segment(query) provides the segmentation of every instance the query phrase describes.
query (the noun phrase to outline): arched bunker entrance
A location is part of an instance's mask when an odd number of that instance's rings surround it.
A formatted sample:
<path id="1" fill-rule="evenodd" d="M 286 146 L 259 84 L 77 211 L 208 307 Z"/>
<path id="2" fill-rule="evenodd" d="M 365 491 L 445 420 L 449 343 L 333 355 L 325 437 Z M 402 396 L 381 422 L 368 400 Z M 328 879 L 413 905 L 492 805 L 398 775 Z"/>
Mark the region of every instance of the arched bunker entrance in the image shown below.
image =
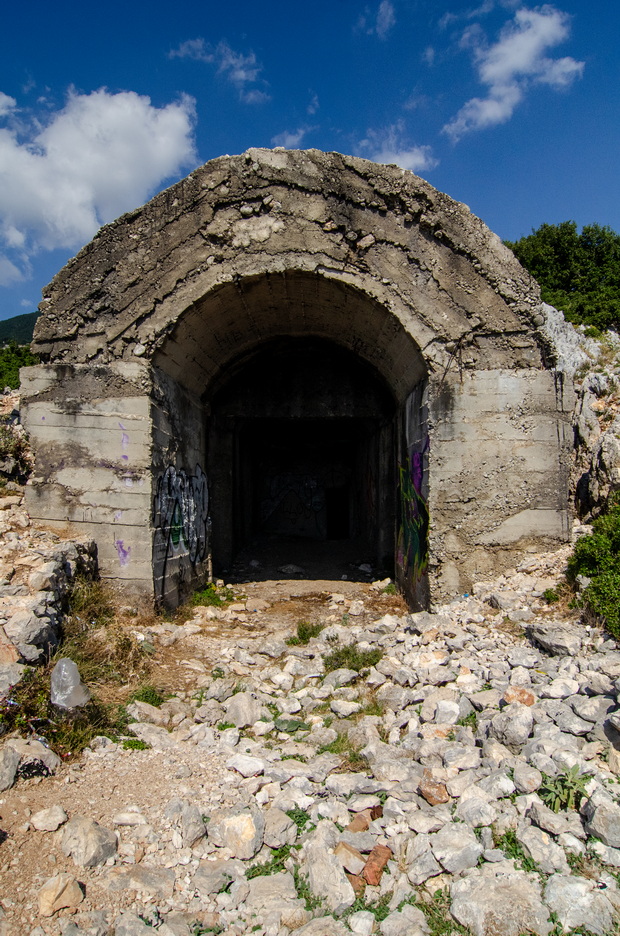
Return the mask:
<path id="1" fill-rule="evenodd" d="M 360 540 L 372 561 L 394 563 L 397 579 L 414 608 L 470 589 L 472 581 L 506 567 L 523 550 L 540 548 L 567 537 L 568 408 L 563 384 L 549 366 L 537 328 L 539 305 L 537 288 L 503 244 L 466 209 L 409 172 L 335 154 L 254 150 L 208 163 L 134 213 L 106 227 L 50 284 L 33 342 L 44 363 L 22 372 L 25 419 L 35 448 L 36 472 L 27 494 L 30 515 L 54 526 L 73 525 L 97 538 L 103 574 L 174 605 L 258 535 L 300 537 L 307 541 Z"/>
<path id="2" fill-rule="evenodd" d="M 381 305 L 350 285 L 313 273 L 289 271 L 239 279 L 204 297 L 186 312 L 154 358 L 160 384 L 182 384 L 189 400 L 201 400 L 191 436 L 199 440 L 197 451 L 183 455 L 185 463 L 202 465 L 209 482 L 212 563 L 216 575 L 229 568 L 240 548 L 278 536 L 291 551 L 286 562 L 301 565 L 299 555 L 308 553 L 307 542 L 353 541 L 371 562 L 394 568 L 395 532 L 400 506 L 397 502 L 397 469 L 400 424 L 407 400 L 417 425 L 409 427 L 410 442 L 423 453 L 426 415 L 423 401 L 427 367 L 414 341 Z M 160 567 L 154 570 L 163 598 L 184 566 L 162 542 Z M 237 341 L 233 349 L 223 349 L 211 323 L 224 319 L 223 334 L 236 333 Z M 415 575 L 416 603 L 427 602 L 425 577 Z M 181 373 L 175 365 L 178 360 L 187 362 Z M 419 538 L 426 548 L 426 533 Z"/>

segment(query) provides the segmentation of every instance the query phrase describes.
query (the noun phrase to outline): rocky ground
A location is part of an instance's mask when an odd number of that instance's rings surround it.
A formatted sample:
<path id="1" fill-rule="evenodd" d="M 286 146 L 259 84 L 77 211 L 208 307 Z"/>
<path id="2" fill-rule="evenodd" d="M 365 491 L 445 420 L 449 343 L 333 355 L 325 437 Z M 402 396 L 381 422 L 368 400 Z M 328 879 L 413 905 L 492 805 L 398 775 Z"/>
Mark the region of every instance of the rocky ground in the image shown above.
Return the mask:
<path id="1" fill-rule="evenodd" d="M 183 626 L 162 622 L 134 628 L 134 640 L 154 645 L 158 684 L 177 691 L 160 707 L 133 702 L 131 735 L 150 746 L 136 751 L 102 737 L 95 740 L 79 761 L 63 765 L 40 743 L 6 738 L 0 753 L 0 856 L 1 936 L 125 936 L 256 933 L 260 936 L 329 936 L 348 933 L 417 936 L 470 932 L 482 936 L 583 932 L 614 934 L 620 913 L 620 786 L 620 652 L 616 644 L 561 604 L 548 604 L 542 594 L 560 580 L 569 549 L 526 557 L 514 574 L 474 586 L 473 593 L 431 613 L 408 614 L 385 581 L 297 581 L 294 574 L 234 586 L 240 599 L 225 609 L 199 607 Z M 289 644 L 301 620 L 315 626 L 315 637 Z M 27 763 L 45 760 L 53 775 L 28 777 Z M 549 808 L 554 790 L 559 811 Z"/>

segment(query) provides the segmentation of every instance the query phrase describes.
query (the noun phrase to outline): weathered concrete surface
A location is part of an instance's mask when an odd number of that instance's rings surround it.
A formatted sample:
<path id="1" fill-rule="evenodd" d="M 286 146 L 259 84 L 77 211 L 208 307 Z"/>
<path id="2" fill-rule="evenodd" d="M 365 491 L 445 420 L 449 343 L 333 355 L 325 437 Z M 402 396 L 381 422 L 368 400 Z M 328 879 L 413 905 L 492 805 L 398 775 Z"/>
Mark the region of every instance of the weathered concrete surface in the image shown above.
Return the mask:
<path id="1" fill-rule="evenodd" d="M 417 606 L 465 590 L 478 575 L 502 570 L 518 551 L 565 538 L 567 530 L 567 388 L 544 366 L 547 344 L 535 330 L 544 323 L 537 287 L 502 242 L 466 209 L 409 172 L 333 153 L 254 150 L 208 163 L 140 209 L 105 227 L 48 286 L 32 345 L 46 363 L 26 370 L 25 418 L 34 443 L 38 468 L 28 502 L 34 518 L 85 525 L 99 539 L 101 570 L 174 603 L 232 549 L 249 496 L 238 477 L 237 439 L 245 424 L 239 416 L 226 423 L 215 408 L 218 391 L 276 341 L 335 343 L 368 366 L 392 396 L 392 415 L 368 428 L 346 489 L 351 503 L 368 503 L 365 534 L 378 556 L 392 539 L 399 582 Z M 272 470 L 276 487 L 290 470 L 283 462 Z M 217 452 L 215 478 L 205 476 L 209 453 Z M 309 482 L 322 494 L 322 481 L 308 469 Z M 399 477 L 397 498 L 383 496 Z M 329 418 L 344 418 L 335 403 Z"/>
<path id="2" fill-rule="evenodd" d="M 26 489 L 26 506 L 31 518 L 42 520 L 53 529 L 91 536 L 98 544 L 99 562 L 104 573 L 139 587 L 152 578 L 152 555 L 150 525 L 152 494 L 152 425 L 150 395 L 151 380 L 146 364 L 139 361 L 119 361 L 104 367 L 85 364 L 36 366 L 22 369 L 21 382 L 28 430 L 36 456 L 34 472 Z"/>

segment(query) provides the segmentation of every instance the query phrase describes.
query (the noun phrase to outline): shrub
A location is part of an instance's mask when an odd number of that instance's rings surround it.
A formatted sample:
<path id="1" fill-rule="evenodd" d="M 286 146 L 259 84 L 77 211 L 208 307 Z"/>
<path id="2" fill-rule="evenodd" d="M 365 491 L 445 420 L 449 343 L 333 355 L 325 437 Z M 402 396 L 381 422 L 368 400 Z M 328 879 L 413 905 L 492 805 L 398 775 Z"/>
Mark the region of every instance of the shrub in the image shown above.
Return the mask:
<path id="1" fill-rule="evenodd" d="M 620 637 L 620 505 L 617 494 L 610 502 L 606 512 L 594 521 L 592 534 L 581 538 L 576 544 L 572 555 L 569 559 L 567 572 L 569 579 L 574 581 L 578 574 L 591 579 L 583 594 L 584 603 L 591 612 L 603 620 L 604 624 L 613 636 Z"/>
<path id="2" fill-rule="evenodd" d="M 26 434 L 11 423 L 5 418 L 0 418 L 0 462 L 4 464 L 3 473 L 17 478 L 20 483 L 25 483 L 32 469 L 32 458 L 28 441 Z"/>
<path id="3" fill-rule="evenodd" d="M 15 341 L 11 341 L 8 345 L 0 348 L 0 393 L 6 386 L 16 390 L 20 386 L 19 379 L 19 369 L 23 366 L 33 365 L 39 363 L 39 358 L 31 353 L 28 345 L 18 345 Z"/>

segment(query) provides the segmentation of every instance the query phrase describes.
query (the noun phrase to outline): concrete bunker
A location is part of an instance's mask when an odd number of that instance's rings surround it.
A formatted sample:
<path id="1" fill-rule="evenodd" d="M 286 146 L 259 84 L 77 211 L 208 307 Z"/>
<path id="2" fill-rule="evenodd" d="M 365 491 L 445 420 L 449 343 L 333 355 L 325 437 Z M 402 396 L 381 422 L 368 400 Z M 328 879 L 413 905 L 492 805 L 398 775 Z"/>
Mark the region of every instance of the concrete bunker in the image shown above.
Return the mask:
<path id="1" fill-rule="evenodd" d="M 250 150 L 245 155 L 215 159 L 135 212 L 107 226 L 49 285 L 33 342 L 44 363 L 22 371 L 23 406 L 37 461 L 28 496 L 30 515 L 50 525 L 79 527 L 97 539 L 103 575 L 174 605 L 257 536 L 301 537 L 305 541 L 359 540 L 374 561 L 390 563 L 413 608 L 468 590 L 476 579 L 502 570 L 524 549 L 537 549 L 568 537 L 569 400 L 537 329 L 539 298 L 536 286 L 501 241 L 464 207 L 405 170 L 319 151 Z"/>

